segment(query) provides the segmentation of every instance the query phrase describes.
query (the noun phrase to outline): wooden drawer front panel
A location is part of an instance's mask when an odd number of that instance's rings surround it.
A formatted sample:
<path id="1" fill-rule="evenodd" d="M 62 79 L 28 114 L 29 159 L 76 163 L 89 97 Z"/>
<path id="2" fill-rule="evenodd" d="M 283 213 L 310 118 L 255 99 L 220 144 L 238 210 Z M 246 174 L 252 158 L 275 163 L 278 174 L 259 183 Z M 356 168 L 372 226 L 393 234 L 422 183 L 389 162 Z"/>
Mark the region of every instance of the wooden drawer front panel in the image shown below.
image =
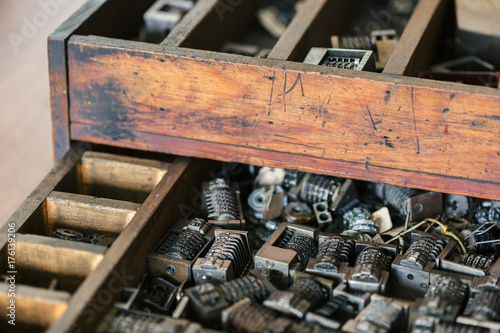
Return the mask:
<path id="1" fill-rule="evenodd" d="M 370 73 L 355 73 L 338 69 L 320 68 L 316 66 L 224 55 L 212 60 L 212 54 L 201 51 L 167 49 L 157 46 L 90 37 L 73 37 L 68 46 L 72 136 L 79 140 L 205 157 L 210 157 L 203 150 L 223 159 L 273 166 L 284 160 L 290 161 L 288 167 L 312 169 L 324 173 L 407 186 L 500 199 L 500 180 L 498 139 L 500 132 L 500 94 L 495 90 L 409 78 Z M 194 140 L 181 146 L 155 141 L 151 135 Z M 212 151 L 212 143 L 220 145 L 221 150 Z"/>

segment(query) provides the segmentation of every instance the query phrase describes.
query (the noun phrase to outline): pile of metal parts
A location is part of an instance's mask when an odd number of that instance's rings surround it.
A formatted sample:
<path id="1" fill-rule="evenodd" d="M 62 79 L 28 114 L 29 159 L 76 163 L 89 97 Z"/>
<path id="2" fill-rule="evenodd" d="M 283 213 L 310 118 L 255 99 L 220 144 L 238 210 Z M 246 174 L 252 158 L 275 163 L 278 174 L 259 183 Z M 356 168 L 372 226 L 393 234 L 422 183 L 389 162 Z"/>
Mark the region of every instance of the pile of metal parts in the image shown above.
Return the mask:
<path id="1" fill-rule="evenodd" d="M 204 212 L 189 220 L 178 221 L 147 259 L 148 272 L 137 289 L 125 289 L 122 301 L 116 304 L 101 323 L 99 332 L 420 332 L 500 332 L 500 202 L 380 184 L 366 183 L 291 170 L 263 168 L 232 179 L 218 178 L 202 184 Z"/>

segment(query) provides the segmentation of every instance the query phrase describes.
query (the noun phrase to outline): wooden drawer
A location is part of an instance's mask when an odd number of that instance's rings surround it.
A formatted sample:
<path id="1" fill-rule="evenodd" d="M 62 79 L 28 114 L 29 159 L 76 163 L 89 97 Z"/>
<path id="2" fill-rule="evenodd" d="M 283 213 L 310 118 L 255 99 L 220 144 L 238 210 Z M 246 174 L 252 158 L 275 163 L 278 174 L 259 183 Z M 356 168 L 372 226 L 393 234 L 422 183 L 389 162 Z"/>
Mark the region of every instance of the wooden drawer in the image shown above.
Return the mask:
<path id="1" fill-rule="evenodd" d="M 206 179 L 213 163 L 181 157 L 127 152 L 137 157 L 99 151 L 89 151 L 90 145 L 78 144 L 72 147 L 10 218 L 0 231 L 3 235 L 0 245 L 2 272 L 15 277 L 14 281 L 0 283 L 0 301 L 3 318 L 0 322 L 2 331 L 34 332 L 43 331 L 49 327 L 55 332 L 87 329 L 95 326 L 103 311 L 111 306 L 124 287 L 136 285 L 146 270 L 146 257 L 175 222 L 182 217 L 181 203 L 190 202 L 191 191 L 202 179 Z M 100 237 L 98 242 L 78 241 L 51 237 L 54 231 L 70 229 L 86 235 L 97 233 Z M 16 326 L 7 323 L 11 294 L 15 294 Z"/>
<path id="2" fill-rule="evenodd" d="M 224 41 L 241 39 L 252 27 L 254 1 L 237 1 L 220 15 L 220 2 L 213 0 L 200 0 L 161 44 L 146 43 L 130 40 L 140 25 L 142 14 L 152 2 L 120 1 L 91 1 L 49 37 L 49 47 L 55 150 L 57 159 L 68 149 L 71 141 L 76 140 L 144 150 L 278 167 L 292 168 L 332 175 L 500 200 L 499 139 L 500 135 L 500 91 L 490 88 L 415 78 L 419 71 L 428 67 L 439 52 L 444 28 L 454 24 L 446 20 L 454 2 L 447 0 L 421 0 L 413 13 L 383 73 L 359 72 L 301 63 L 311 46 L 328 46 L 330 35 L 339 33 L 350 24 L 353 5 L 344 1 L 328 0 L 308 0 L 295 16 L 266 59 L 261 59 L 217 52 Z"/>

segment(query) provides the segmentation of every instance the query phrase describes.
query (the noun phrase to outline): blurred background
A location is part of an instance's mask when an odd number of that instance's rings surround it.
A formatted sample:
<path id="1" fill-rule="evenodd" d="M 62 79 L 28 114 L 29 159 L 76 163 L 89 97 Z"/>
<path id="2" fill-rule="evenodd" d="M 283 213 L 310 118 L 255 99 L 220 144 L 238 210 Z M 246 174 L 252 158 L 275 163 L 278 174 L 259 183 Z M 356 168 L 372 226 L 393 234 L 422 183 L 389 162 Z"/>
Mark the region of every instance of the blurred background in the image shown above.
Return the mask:
<path id="1" fill-rule="evenodd" d="M 0 136 L 0 225 L 2 225 L 45 176 L 54 164 L 53 158 L 47 51 L 47 36 L 87 0 L 0 0 Z"/>

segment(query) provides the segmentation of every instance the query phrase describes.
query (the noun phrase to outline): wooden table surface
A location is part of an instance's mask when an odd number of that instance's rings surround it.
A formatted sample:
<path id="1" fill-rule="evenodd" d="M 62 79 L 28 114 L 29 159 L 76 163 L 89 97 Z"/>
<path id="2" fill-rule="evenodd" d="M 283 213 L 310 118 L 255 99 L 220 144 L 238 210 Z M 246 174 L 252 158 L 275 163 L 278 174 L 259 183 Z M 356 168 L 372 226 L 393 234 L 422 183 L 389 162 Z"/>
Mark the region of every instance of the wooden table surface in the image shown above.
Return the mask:
<path id="1" fill-rule="evenodd" d="M 0 100 L 1 104 L 0 115 L 0 132 L 2 139 L 0 143 L 0 226 L 4 223 L 53 166 L 52 140 L 50 111 L 47 51 L 47 36 L 87 0 L 0 0 Z"/>

